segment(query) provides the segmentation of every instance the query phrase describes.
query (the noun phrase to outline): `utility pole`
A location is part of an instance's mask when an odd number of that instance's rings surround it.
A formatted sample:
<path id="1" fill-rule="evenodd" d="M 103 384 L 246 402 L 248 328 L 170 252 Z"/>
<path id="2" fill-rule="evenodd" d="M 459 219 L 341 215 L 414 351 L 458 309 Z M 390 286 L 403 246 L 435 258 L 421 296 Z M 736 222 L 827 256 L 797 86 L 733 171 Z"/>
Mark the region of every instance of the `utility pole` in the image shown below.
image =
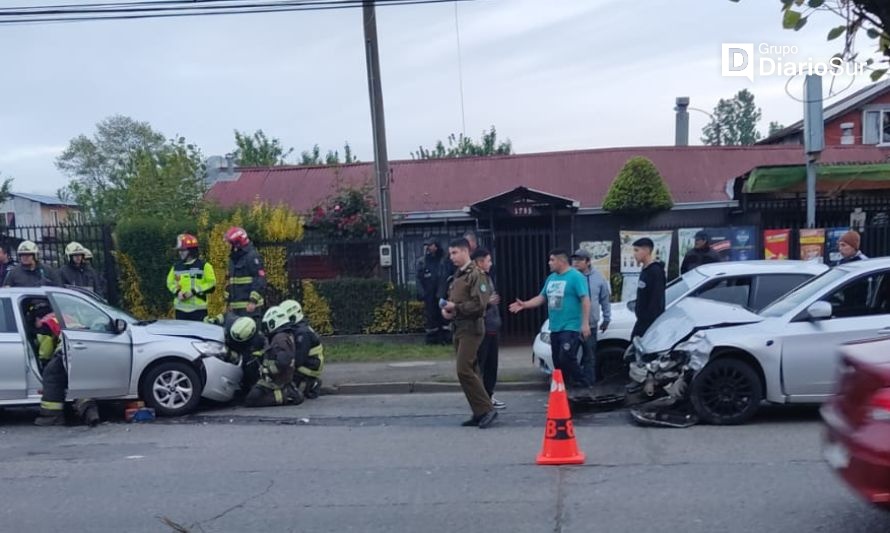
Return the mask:
<path id="1" fill-rule="evenodd" d="M 389 168 L 386 144 L 384 114 L 379 62 L 378 44 L 375 5 L 374 0 L 363 0 L 363 13 L 365 48 L 373 134 L 375 179 L 381 226 L 382 240 L 387 243 L 393 239 L 392 215 L 390 199 L 389 178 Z"/>
<path id="2" fill-rule="evenodd" d="M 807 228 L 815 228 L 816 202 L 816 181 L 818 169 L 818 160 L 824 147 L 824 128 L 822 82 L 821 75 L 806 75 L 804 85 L 804 143 L 806 159 L 806 204 Z"/>

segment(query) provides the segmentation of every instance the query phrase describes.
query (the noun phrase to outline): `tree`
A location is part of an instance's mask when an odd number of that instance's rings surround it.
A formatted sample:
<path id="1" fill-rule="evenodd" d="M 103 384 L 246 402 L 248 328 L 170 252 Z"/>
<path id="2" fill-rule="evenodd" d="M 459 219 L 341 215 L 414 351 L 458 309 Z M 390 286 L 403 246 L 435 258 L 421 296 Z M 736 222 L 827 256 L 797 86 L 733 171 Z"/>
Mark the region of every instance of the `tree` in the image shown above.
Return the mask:
<path id="1" fill-rule="evenodd" d="M 461 134 L 457 135 L 453 133 L 447 137 L 448 144 L 447 148 L 441 140 L 437 142 L 435 148 L 431 150 L 419 146 L 418 151 L 411 154 L 412 159 L 428 159 L 451 158 L 484 156 L 509 155 L 513 153 L 511 140 L 508 140 L 498 143 L 495 126 L 492 125 L 490 131 L 483 130 L 481 140 L 477 143 L 472 139 Z"/>
<path id="2" fill-rule="evenodd" d="M 204 167 L 202 153 L 196 146 L 186 143 L 185 139 L 181 137 L 170 141 L 157 151 L 139 150 L 134 159 L 134 173 L 128 180 L 128 185 L 120 211 L 122 219 L 151 218 L 170 220 L 178 220 L 195 218 L 202 203 L 206 188 L 204 180 Z"/>
<path id="3" fill-rule="evenodd" d="M 164 135 L 152 129 L 148 122 L 140 122 L 122 115 L 114 115 L 98 123 L 92 137 L 80 135 L 71 140 L 68 147 L 56 160 L 56 167 L 71 178 L 68 186 L 59 191 L 59 196 L 76 202 L 88 218 L 101 221 L 116 220 L 127 190 L 129 178 L 133 175 L 134 158 L 138 152 L 157 153 L 165 143 Z"/>
<path id="4" fill-rule="evenodd" d="M 361 188 L 343 184 L 339 186 L 335 193 L 324 202 L 313 208 L 311 215 L 311 225 L 330 239 L 361 239 L 374 237 L 378 235 L 380 225 L 375 202 L 372 195 L 372 189 L 368 184 Z"/>
<path id="5" fill-rule="evenodd" d="M 334 151 L 328 150 L 324 157 L 321 156 L 321 151 L 318 144 L 314 145 L 311 151 L 302 151 L 299 166 L 311 166 L 349 164 L 359 162 L 353 152 L 351 147 L 347 141 L 344 145 L 344 158 L 341 163 L 339 152 L 335 150 Z"/>
<path id="6" fill-rule="evenodd" d="M 9 198 L 11 193 L 11 187 L 14 180 L 13 178 L 2 178 L 2 173 L 0 173 L 0 179 L 2 179 L 2 182 L 0 182 L 0 203 L 6 202 Z"/>
<path id="7" fill-rule="evenodd" d="M 761 117 L 761 110 L 754 104 L 754 95 L 746 89 L 742 89 L 731 99 L 720 99 L 714 110 L 712 119 L 703 130 L 702 142 L 707 145 L 752 145 L 761 138 L 761 133 L 756 129 Z"/>
<path id="8" fill-rule="evenodd" d="M 857 61 L 859 54 L 855 47 L 856 39 L 863 31 L 874 44 L 878 59 L 871 57 L 864 62 L 872 70 L 871 77 L 875 82 L 886 75 L 890 66 L 890 3 L 885 0 L 782 0 L 782 24 L 785 29 L 799 31 L 806 25 L 810 17 L 817 13 L 828 13 L 840 18 L 844 23 L 831 29 L 827 35 L 829 41 L 844 37 L 844 47 L 834 56 L 847 61 Z M 729 0 L 736 3 L 741 0 Z"/>
<path id="9" fill-rule="evenodd" d="M 657 168 L 652 161 L 645 157 L 637 156 L 628 160 L 611 185 L 603 203 L 603 210 L 615 213 L 645 213 L 671 209 L 673 202 L 669 191 Z"/>
<path id="10" fill-rule="evenodd" d="M 770 137 L 777 133 L 785 128 L 785 126 L 781 124 L 776 121 L 770 121 L 769 127 L 767 136 Z"/>
<path id="11" fill-rule="evenodd" d="M 293 147 L 285 150 L 277 138 L 268 139 L 262 130 L 258 130 L 250 135 L 235 130 L 235 139 L 237 147 L 234 153 L 235 160 L 239 166 L 255 166 L 259 167 L 284 165 L 288 156 L 293 152 Z"/>

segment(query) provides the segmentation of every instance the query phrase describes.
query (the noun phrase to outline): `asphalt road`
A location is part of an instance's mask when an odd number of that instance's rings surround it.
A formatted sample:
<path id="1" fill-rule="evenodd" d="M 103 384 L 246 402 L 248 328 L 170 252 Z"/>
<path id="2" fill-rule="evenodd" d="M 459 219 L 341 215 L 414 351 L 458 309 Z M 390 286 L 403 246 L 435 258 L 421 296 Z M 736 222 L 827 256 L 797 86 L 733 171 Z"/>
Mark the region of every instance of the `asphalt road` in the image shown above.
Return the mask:
<path id="1" fill-rule="evenodd" d="M 633 427 L 624 411 L 576 414 L 577 437 L 588 463 L 577 467 L 541 467 L 533 464 L 543 436 L 546 394 L 534 392 L 498 394 L 509 404 L 496 427 L 486 430 L 458 427 L 468 412 L 463 397 L 457 394 L 325 397 L 299 406 L 255 410 L 216 408 L 193 418 L 136 425 L 110 422 L 92 430 L 84 427 L 35 428 L 28 412 L 8 411 L 0 417 L 0 530 L 13 532 L 98 531 L 180 531 L 433 532 L 444 531 L 519 532 L 583 531 L 592 532 L 873 532 L 890 530 L 890 515 L 871 508 L 854 498 L 820 459 L 819 420 L 814 410 L 771 410 L 748 426 L 727 428 L 701 426 L 683 430 Z"/>

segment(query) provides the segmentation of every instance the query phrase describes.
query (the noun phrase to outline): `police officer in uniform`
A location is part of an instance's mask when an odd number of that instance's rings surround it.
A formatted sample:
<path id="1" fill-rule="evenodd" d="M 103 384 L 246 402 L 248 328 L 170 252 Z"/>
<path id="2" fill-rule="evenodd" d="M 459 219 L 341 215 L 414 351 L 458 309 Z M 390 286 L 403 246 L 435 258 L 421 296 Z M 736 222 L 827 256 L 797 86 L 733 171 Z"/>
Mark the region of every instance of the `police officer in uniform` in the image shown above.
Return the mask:
<path id="1" fill-rule="evenodd" d="M 442 302 L 442 314 L 445 319 L 453 320 L 453 342 L 457 355 L 457 373 L 459 381 L 472 410 L 474 416 L 462 424 L 466 426 L 477 426 L 484 429 L 491 426 L 497 417 L 497 412 L 493 407 L 491 398 L 486 392 L 477 367 L 477 352 L 485 334 L 484 323 L 484 316 L 490 295 L 490 289 L 487 285 L 487 277 L 470 258 L 469 243 L 465 238 L 453 240 L 449 245 L 449 257 L 457 269 L 449 288 L 447 301 Z"/>
<path id="2" fill-rule="evenodd" d="M 175 249 L 179 252 L 180 258 L 171 268 L 167 277 L 167 287 L 174 297 L 175 319 L 180 320 L 202 321 L 207 317 L 207 296 L 214 291 L 216 284 L 216 277 L 212 265 L 198 256 L 199 242 L 195 236 L 186 233 L 178 235 Z"/>
<path id="3" fill-rule="evenodd" d="M 231 247 L 226 290 L 227 309 L 241 316 L 248 316 L 258 319 L 262 316 L 262 307 L 264 303 L 264 294 L 266 287 L 265 271 L 262 259 L 251 242 L 245 230 L 239 227 L 232 227 L 225 234 L 225 240 Z"/>
<path id="4" fill-rule="evenodd" d="M 293 336 L 287 328 L 290 323 L 288 317 L 278 306 L 268 309 L 263 318 L 263 328 L 267 335 L 269 343 L 263 356 L 260 370 L 261 378 L 251 389 L 245 399 L 245 406 L 252 407 L 272 406 L 287 404 L 301 404 L 304 399 L 302 393 L 293 386 L 295 368 L 296 348 Z"/>

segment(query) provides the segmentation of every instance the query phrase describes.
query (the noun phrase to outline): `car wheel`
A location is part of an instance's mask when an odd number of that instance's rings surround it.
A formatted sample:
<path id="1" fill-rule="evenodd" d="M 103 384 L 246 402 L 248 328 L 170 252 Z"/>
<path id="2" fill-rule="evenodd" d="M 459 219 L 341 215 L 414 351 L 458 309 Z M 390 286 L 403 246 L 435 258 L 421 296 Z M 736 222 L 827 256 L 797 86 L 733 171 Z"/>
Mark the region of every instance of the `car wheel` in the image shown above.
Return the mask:
<path id="1" fill-rule="evenodd" d="M 194 411 L 200 401 L 202 389 L 202 384 L 196 370 L 185 362 L 169 361 L 156 366 L 143 375 L 140 388 L 142 398 L 148 406 L 154 408 L 156 413 L 161 416 L 181 416 Z"/>
<path id="2" fill-rule="evenodd" d="M 628 374 L 628 365 L 624 360 L 624 355 L 627 348 L 616 345 L 609 345 L 597 350 L 596 355 L 597 378 L 602 381 L 607 380 L 621 379 L 626 381 Z"/>
<path id="3" fill-rule="evenodd" d="M 757 410 L 763 398 L 763 386 L 757 373 L 750 365 L 737 359 L 723 358 L 708 364 L 694 380 L 692 385 L 691 400 L 701 420 L 712 424 L 723 425 L 741 424 L 751 418 Z"/>

